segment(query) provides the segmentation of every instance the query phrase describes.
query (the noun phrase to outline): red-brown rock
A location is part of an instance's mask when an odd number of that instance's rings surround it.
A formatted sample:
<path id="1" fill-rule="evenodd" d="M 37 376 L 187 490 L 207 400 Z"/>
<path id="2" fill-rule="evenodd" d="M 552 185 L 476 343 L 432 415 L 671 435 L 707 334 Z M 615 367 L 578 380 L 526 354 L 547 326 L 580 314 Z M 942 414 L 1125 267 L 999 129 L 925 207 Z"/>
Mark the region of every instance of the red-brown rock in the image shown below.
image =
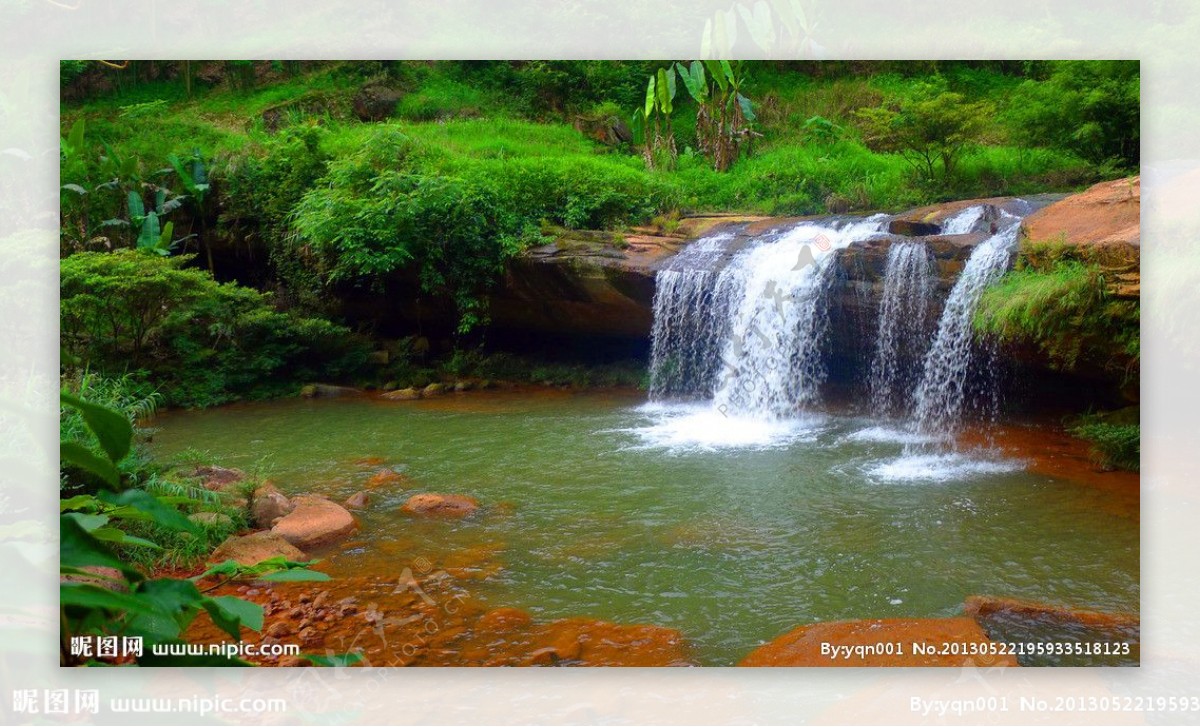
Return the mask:
<path id="1" fill-rule="evenodd" d="M 343 507 L 325 498 L 312 496 L 298 496 L 292 499 L 295 505 L 294 509 L 274 525 L 271 532 L 278 534 L 290 543 L 301 549 L 310 550 L 330 545 L 352 534 L 357 529 L 357 524 L 353 516 Z"/>
<path id="2" fill-rule="evenodd" d="M 368 493 L 361 491 L 352 495 L 343 503 L 344 507 L 350 510 L 362 510 L 367 508 L 370 502 L 370 497 Z"/>
<path id="3" fill-rule="evenodd" d="M 233 560 L 243 565 L 253 565 L 267 559 L 280 556 L 292 561 L 301 561 L 306 559 L 305 554 L 278 534 L 270 531 L 261 531 L 244 536 L 232 536 L 224 541 L 209 557 L 208 562 L 215 563 Z"/>
<path id="4" fill-rule="evenodd" d="M 429 493 L 423 493 L 411 496 L 402 507 L 401 511 L 409 514 L 427 516 L 456 517 L 463 517 L 472 513 L 479 508 L 478 501 L 471 497 L 462 495 Z"/>
<path id="5" fill-rule="evenodd" d="M 262 528 L 269 528 L 294 509 L 294 504 L 273 485 L 268 483 L 254 491 L 250 506 L 250 515 L 255 526 Z"/>

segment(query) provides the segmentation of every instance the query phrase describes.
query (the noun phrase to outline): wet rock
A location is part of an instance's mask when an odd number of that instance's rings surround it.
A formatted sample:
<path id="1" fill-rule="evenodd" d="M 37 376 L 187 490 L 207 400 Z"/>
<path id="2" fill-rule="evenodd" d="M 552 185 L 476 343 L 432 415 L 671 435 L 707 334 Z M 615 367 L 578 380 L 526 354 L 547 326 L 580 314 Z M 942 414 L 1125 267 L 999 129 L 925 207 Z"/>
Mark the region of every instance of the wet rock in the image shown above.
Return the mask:
<path id="1" fill-rule="evenodd" d="M 409 387 L 388 392 L 382 395 L 382 398 L 395 401 L 414 400 L 421 398 L 421 392 L 413 387 Z"/>
<path id="2" fill-rule="evenodd" d="M 367 480 L 366 486 L 372 489 L 392 485 L 398 485 L 404 483 L 407 479 L 407 477 L 389 468 L 385 468 L 378 471 Z"/>
<path id="3" fill-rule="evenodd" d="M 362 510 L 368 507 L 370 500 L 370 495 L 362 490 L 349 497 L 344 503 L 344 507 L 351 510 Z"/>
<path id="4" fill-rule="evenodd" d="M 479 508 L 478 501 L 471 497 L 462 495 L 429 493 L 424 493 L 411 496 L 401 508 L 402 512 L 415 515 L 447 517 L 463 517 L 469 515 Z"/>
<path id="5" fill-rule="evenodd" d="M 299 496 L 293 499 L 294 509 L 275 524 L 270 531 L 281 536 L 296 547 L 308 550 L 329 546 L 352 534 L 358 528 L 354 517 L 345 508 L 324 498 L 312 496 Z"/>
<path id="6" fill-rule="evenodd" d="M 294 504 L 272 484 L 265 484 L 254 492 L 251 500 L 250 511 L 252 521 L 258 528 L 270 528 L 280 519 L 290 513 L 294 508 Z"/>
<path id="7" fill-rule="evenodd" d="M 188 516 L 189 521 L 202 525 L 215 528 L 232 526 L 232 518 L 224 513 L 210 512 L 198 512 Z"/>
<path id="8" fill-rule="evenodd" d="M 216 466 L 201 466 L 190 472 L 188 476 L 200 478 L 203 488 L 214 491 L 224 491 L 245 479 L 245 473 L 239 469 Z"/>
<path id="9" fill-rule="evenodd" d="M 232 536 L 223 542 L 207 560 L 211 563 L 219 563 L 228 560 L 233 560 L 243 565 L 253 565 L 272 557 L 283 557 L 289 560 L 298 561 L 307 559 L 304 552 L 277 533 L 270 531 L 262 531 L 243 536 Z"/>
<path id="10" fill-rule="evenodd" d="M 964 610 L 967 615 L 981 622 L 993 617 L 999 616 L 1022 621 L 1045 622 L 1094 628 L 1112 628 L 1129 631 L 1137 631 L 1140 627 L 1140 618 L 1136 614 L 1122 613 L 1107 613 L 1019 599 L 981 595 L 972 595 L 965 600 Z"/>
<path id="11" fill-rule="evenodd" d="M 473 382 L 467 381 L 458 381 L 454 383 L 453 390 L 456 392 L 462 392 L 469 391 L 474 388 Z"/>
<path id="12" fill-rule="evenodd" d="M 1017 666 L 1016 657 L 987 654 L 955 655 L 937 653 L 944 643 L 965 644 L 991 642 L 975 621 L 969 618 L 945 618 L 941 619 L 878 619 L 816 623 L 799 627 L 757 648 L 740 662 L 738 666 L 944 666 L 951 667 L 974 666 Z M 822 644 L 850 647 L 874 647 L 891 643 L 899 644 L 899 653 L 867 653 L 846 658 L 838 658 L 822 653 Z M 934 653 L 916 655 L 913 643 L 934 647 Z"/>
<path id="13" fill-rule="evenodd" d="M 528 626 L 532 620 L 529 614 L 519 609 L 511 607 L 501 607 L 485 613 L 476 623 L 476 627 L 480 632 L 495 633 L 501 633 L 514 630 Z"/>
<path id="14" fill-rule="evenodd" d="M 423 398 L 438 396 L 444 394 L 446 390 L 445 384 L 434 382 L 423 388 L 421 394 Z"/>
<path id="15" fill-rule="evenodd" d="M 362 394 L 361 390 L 355 388 L 349 387 L 325 384 L 310 384 L 303 387 L 300 392 L 302 397 L 309 398 L 319 397 L 332 398 L 348 396 L 357 396 Z"/>
<path id="16" fill-rule="evenodd" d="M 290 634 L 292 631 L 291 627 L 287 624 L 283 622 L 276 622 L 269 627 L 266 632 L 269 636 L 277 639 L 281 639 Z"/>

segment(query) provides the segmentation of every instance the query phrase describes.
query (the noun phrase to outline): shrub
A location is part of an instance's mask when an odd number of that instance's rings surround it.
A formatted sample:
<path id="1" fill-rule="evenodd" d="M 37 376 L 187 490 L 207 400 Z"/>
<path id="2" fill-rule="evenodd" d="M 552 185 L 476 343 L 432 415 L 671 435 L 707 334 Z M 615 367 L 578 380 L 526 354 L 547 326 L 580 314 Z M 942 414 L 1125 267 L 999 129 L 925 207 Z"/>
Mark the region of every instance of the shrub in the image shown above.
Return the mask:
<path id="1" fill-rule="evenodd" d="M 112 253 L 80 253 L 64 259 L 61 268 L 62 345 L 66 354 L 86 366 L 110 376 L 132 373 L 156 382 L 169 404 L 208 405 L 239 398 L 278 395 L 304 380 L 353 374 L 366 360 L 366 347 L 343 328 L 322 319 L 302 318 L 274 310 L 267 295 L 237 285 L 216 283 L 207 272 L 184 267 L 190 257 L 161 258 L 123 249 Z"/>
<path id="2" fill-rule="evenodd" d="M 307 257 L 328 283 L 357 283 L 375 281 L 403 269 L 416 270 L 425 292 L 451 297 L 459 313 L 459 329 L 465 332 L 486 318 L 482 298 L 503 271 L 504 263 L 530 242 L 540 240 L 537 230 L 543 219 L 570 227 L 604 227 L 649 216 L 672 203 L 672 189 L 621 160 L 586 156 L 502 159 L 453 157 L 388 127 L 372 134 L 358 149 L 331 163 L 326 177 L 300 200 L 293 213 L 298 256 Z"/>
<path id="3" fill-rule="evenodd" d="M 1132 471 L 1140 471 L 1140 424 L 1120 424 L 1107 422 L 1095 417 L 1085 417 L 1081 423 L 1068 429 L 1072 434 L 1090 442 L 1094 463 L 1105 469 L 1120 469 Z"/>

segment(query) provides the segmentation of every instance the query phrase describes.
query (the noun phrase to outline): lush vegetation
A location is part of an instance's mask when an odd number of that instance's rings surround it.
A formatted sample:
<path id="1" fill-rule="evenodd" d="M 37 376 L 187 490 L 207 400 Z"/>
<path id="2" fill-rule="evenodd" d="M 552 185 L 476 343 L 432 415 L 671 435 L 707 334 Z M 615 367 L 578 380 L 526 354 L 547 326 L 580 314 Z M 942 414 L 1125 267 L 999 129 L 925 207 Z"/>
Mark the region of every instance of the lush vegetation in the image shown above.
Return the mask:
<path id="1" fill-rule="evenodd" d="M 371 321 L 344 319 L 344 295 L 400 280 L 432 304 L 457 312 L 458 335 L 486 327 L 486 299 L 510 257 L 544 241 L 553 227 L 616 229 L 703 211 L 799 214 L 897 209 L 941 199 L 1069 190 L 1137 167 L 1138 65 L 1130 62 L 1037 62 L 867 63 L 634 61 L 428 62 L 130 62 L 122 68 L 67 60 L 62 65 L 62 232 L 65 363 L 154 384 L 168 402 L 200 405 L 294 390 L 300 380 L 358 378 L 366 350 L 344 324 L 371 329 Z M 221 280 L 253 285 L 265 294 Z"/>
<path id="2" fill-rule="evenodd" d="M 1082 247 L 1050 243 L 1025 245 L 1013 270 L 985 291 L 975 315 L 974 326 L 979 333 L 994 336 L 1005 342 L 1034 345 L 1056 367 L 1066 371 L 1085 368 L 1135 379 L 1140 359 L 1140 305 L 1136 299 L 1121 297 L 1115 293 L 1111 273 Z"/>
<path id="3" fill-rule="evenodd" d="M 208 272 L 187 266 L 190 256 L 162 257 L 125 249 L 109 253 L 81 252 L 64 259 L 61 266 L 61 343 L 66 367 L 84 367 L 112 374 L 128 374 L 158 387 L 170 404 L 209 405 L 239 397 L 263 397 L 294 391 L 299 383 L 321 376 L 353 376 L 366 359 L 367 347 L 346 329 L 325 320 L 276 311 L 270 304 L 270 296 L 240 285 L 216 283 Z"/>
<path id="4" fill-rule="evenodd" d="M 275 559 L 247 568 L 229 560 L 191 578 L 162 577 L 154 571 L 163 566 L 191 566 L 210 553 L 213 545 L 238 527 L 240 514 L 210 493 L 176 482 L 137 450 L 135 419 L 152 408 L 154 399 L 130 392 L 127 380 L 107 380 L 88 374 L 66 382 L 61 398 L 60 605 L 61 665 L 114 663 L 95 650 L 79 649 L 72 637 L 141 637 L 144 651 L 133 662 L 142 665 L 246 665 L 239 660 L 223 656 L 160 656 L 151 651 L 155 645 L 182 643 L 184 631 L 202 611 L 235 640 L 240 640 L 243 627 L 261 631 L 264 616 L 260 606 L 232 596 L 210 596 L 197 585 L 206 578 L 323 579 L 325 575 L 307 570 L 304 563 Z M 221 518 L 198 519 L 196 513 L 217 513 Z M 115 406 L 102 405 L 89 399 L 100 399 Z"/>
<path id="5" fill-rule="evenodd" d="M 1138 407 L 1131 407 L 1111 412 L 1086 414 L 1069 423 L 1068 431 L 1090 443 L 1095 464 L 1104 469 L 1120 469 L 1134 471 L 1140 470 L 1140 424 Z"/>

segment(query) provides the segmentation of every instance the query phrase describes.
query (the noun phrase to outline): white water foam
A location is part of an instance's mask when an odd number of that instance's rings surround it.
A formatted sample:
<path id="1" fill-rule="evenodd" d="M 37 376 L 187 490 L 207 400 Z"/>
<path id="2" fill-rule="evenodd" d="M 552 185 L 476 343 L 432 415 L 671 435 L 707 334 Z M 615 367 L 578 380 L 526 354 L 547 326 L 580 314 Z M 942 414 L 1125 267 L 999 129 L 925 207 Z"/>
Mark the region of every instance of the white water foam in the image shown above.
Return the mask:
<path id="1" fill-rule="evenodd" d="M 961 481 L 980 476 L 1019 471 L 1024 468 L 1024 463 L 1018 460 L 994 459 L 957 452 L 940 454 L 912 454 L 872 464 L 864 472 L 871 478 L 887 483 L 908 482 L 936 482 Z"/>
<path id="2" fill-rule="evenodd" d="M 643 426 L 617 430 L 637 436 L 638 443 L 627 449 L 664 449 L 676 453 L 730 449 L 763 449 L 787 446 L 796 442 L 814 440 L 825 428 L 825 417 L 806 416 L 789 419 L 770 419 L 723 414 L 706 403 L 690 404 L 651 403 L 638 408 L 638 412 L 646 416 L 650 421 Z"/>

